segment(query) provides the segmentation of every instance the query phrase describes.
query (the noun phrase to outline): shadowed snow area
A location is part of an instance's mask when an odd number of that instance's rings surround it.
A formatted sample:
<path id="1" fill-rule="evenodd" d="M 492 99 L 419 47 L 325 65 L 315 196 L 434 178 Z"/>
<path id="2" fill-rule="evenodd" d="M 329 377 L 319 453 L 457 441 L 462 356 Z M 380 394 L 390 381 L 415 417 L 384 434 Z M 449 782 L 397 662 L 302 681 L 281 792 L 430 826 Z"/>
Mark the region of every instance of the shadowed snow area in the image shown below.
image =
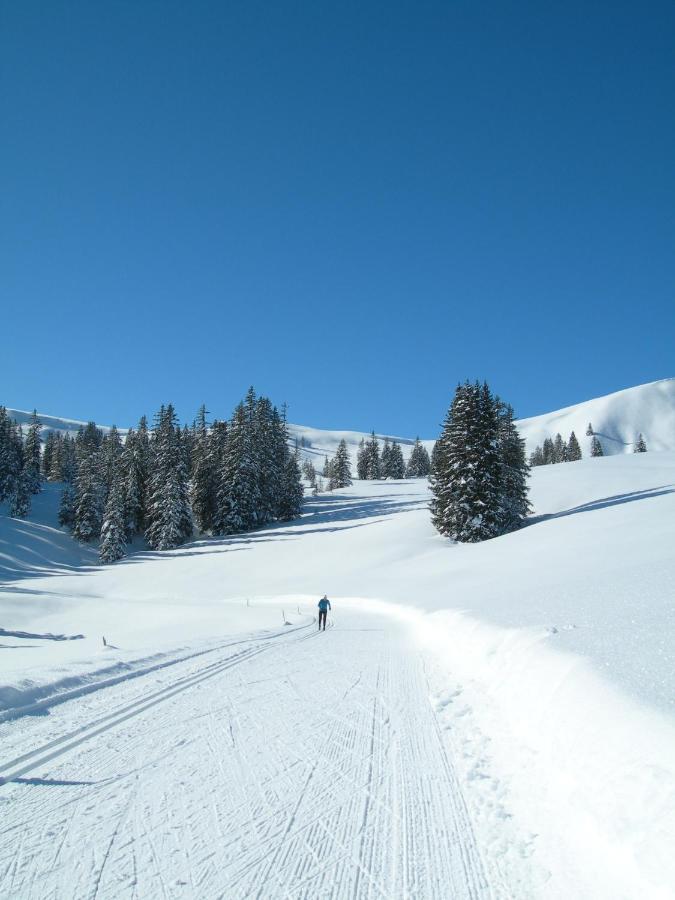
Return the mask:
<path id="1" fill-rule="evenodd" d="M 437 535 L 430 524 L 425 481 L 371 482 L 308 500 L 302 519 L 227 539 L 202 538 L 167 554 L 140 550 L 116 565 L 96 567 L 94 549 L 80 547 L 55 526 L 56 490 L 50 485 L 27 523 L 0 517 L 0 627 L 0 774 L 9 780 L 0 790 L 0 892 L 2 896 L 370 897 L 666 898 L 675 893 L 675 720 L 675 553 L 675 453 L 651 451 L 538 468 L 532 472 L 533 521 L 519 532 L 478 545 L 455 545 Z M 316 635 L 313 608 L 325 592 L 333 602 L 333 628 Z M 48 641 L 46 635 L 85 635 L 80 640 Z"/>

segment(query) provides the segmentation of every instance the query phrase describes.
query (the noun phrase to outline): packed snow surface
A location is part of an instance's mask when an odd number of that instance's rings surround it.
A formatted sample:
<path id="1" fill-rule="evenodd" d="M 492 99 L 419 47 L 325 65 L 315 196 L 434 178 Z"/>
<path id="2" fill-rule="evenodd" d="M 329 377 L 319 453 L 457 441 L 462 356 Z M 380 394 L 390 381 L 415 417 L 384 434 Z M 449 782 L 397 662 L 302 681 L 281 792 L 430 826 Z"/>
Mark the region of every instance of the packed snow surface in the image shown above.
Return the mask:
<path id="1" fill-rule="evenodd" d="M 675 896 L 675 552 L 675 452 L 648 452 L 542 467 L 532 472 L 533 523 L 519 532 L 477 545 L 454 545 L 433 532 L 424 480 L 366 483 L 308 500 L 302 519 L 233 538 L 199 540 L 168 554 L 138 551 L 116 565 L 96 567 L 93 548 L 81 548 L 55 526 L 57 487 L 49 486 L 26 523 L 0 517 L 0 627 L 15 634 L 0 635 L 0 879 L 0 896 L 370 897 L 666 898 Z M 319 636 L 314 619 L 316 600 L 325 592 L 333 601 L 333 626 Z M 83 639 L 51 641 L 49 635 L 79 636 Z"/>

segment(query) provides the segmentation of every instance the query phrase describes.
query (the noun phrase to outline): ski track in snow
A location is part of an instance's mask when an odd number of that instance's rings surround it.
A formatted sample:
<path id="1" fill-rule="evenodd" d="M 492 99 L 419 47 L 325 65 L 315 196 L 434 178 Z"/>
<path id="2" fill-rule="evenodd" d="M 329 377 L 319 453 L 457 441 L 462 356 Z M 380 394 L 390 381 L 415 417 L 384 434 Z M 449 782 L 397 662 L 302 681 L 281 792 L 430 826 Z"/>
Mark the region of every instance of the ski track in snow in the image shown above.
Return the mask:
<path id="1" fill-rule="evenodd" d="M 456 771 L 444 748 L 421 661 L 402 629 L 384 618 L 342 613 L 337 626 L 318 634 L 314 625 L 277 640 L 262 639 L 219 659 L 193 661 L 191 670 L 139 678 L 60 705 L 50 716 L 4 725 L 2 774 L 9 779 L 0 789 L 0 897 L 43 898 L 332 898 L 492 898 Z M 7 760 L 12 745 L 25 749 L 27 739 L 32 749 Z"/>

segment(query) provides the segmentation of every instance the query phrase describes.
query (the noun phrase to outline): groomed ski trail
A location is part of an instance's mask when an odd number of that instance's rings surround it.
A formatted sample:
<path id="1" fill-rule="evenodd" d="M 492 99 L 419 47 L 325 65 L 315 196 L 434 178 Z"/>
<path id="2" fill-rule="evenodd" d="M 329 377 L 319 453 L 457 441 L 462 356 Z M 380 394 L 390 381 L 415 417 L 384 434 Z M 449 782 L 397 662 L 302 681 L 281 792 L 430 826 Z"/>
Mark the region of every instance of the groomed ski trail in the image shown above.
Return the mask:
<path id="1" fill-rule="evenodd" d="M 43 720 L 32 719 L 27 729 L 34 747 L 10 773 L 5 750 L 0 774 L 16 778 L 0 788 L 0 897 L 277 898 L 479 898 L 492 897 L 459 783 L 442 742 L 420 659 L 400 627 L 385 618 L 342 612 L 337 625 L 320 634 L 313 627 L 274 641 L 262 640 L 217 661 L 211 655 L 189 673 L 162 674 L 163 680 L 137 678 L 86 697 L 87 726 L 82 724 L 82 698 L 63 703 Z M 12 738 L 20 720 L 2 727 Z"/>

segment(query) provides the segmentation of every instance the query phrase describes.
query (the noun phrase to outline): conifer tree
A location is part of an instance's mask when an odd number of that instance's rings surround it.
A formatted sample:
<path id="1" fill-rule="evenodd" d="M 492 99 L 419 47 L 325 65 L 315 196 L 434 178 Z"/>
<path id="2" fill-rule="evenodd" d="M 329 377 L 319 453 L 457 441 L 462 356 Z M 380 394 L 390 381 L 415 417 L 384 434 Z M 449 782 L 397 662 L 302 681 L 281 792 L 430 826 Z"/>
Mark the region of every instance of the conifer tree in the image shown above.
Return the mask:
<path id="1" fill-rule="evenodd" d="M 27 488 L 31 494 L 36 494 L 40 492 L 41 488 L 41 480 L 40 476 L 41 468 L 41 445 L 40 434 L 42 426 L 34 408 L 30 421 L 24 445 L 24 460 L 23 467 L 25 471 L 25 477 L 27 481 Z"/>
<path id="2" fill-rule="evenodd" d="M 567 459 L 570 461 L 577 461 L 582 459 L 582 453 L 581 448 L 574 432 L 572 430 L 567 445 Z"/>
<path id="3" fill-rule="evenodd" d="M 298 463 L 298 455 L 289 453 L 283 475 L 283 489 L 282 500 L 278 513 L 279 521 L 289 521 L 296 518 L 300 515 L 304 493 L 301 481 L 300 471 Z"/>
<path id="4" fill-rule="evenodd" d="M 103 488 L 103 501 L 105 506 L 115 476 L 119 469 L 123 448 L 121 439 L 117 428 L 114 424 L 108 434 L 104 435 L 101 442 L 100 454 L 101 477 Z"/>
<path id="5" fill-rule="evenodd" d="M 525 451 L 525 441 L 520 437 L 514 421 L 514 412 L 511 406 L 495 400 L 498 419 L 499 485 L 500 503 L 499 534 L 509 533 L 521 527 L 531 508 L 528 498 L 527 480 L 529 473 Z"/>
<path id="6" fill-rule="evenodd" d="M 530 467 L 535 467 L 539 466 L 544 465 L 544 456 L 542 448 L 539 444 L 531 454 L 529 462 Z"/>
<path id="7" fill-rule="evenodd" d="M 71 484 L 75 482 L 77 471 L 77 464 L 76 443 L 70 435 L 66 434 L 59 444 L 58 465 L 55 469 L 53 465 L 52 480 L 57 481 L 65 481 Z"/>
<path id="8" fill-rule="evenodd" d="M 351 462 L 349 453 L 346 442 L 344 439 L 339 442 L 338 448 L 331 467 L 332 479 L 334 483 L 332 487 L 339 488 L 352 486 Z"/>
<path id="9" fill-rule="evenodd" d="M 543 465 L 548 465 L 555 462 L 554 455 L 555 457 L 555 451 L 553 441 L 551 438 L 546 438 L 543 443 L 542 447 L 543 461 Z"/>
<path id="10" fill-rule="evenodd" d="M 381 464 L 379 443 L 373 430 L 370 438 L 365 444 L 365 471 L 367 480 L 378 480 L 381 476 Z"/>
<path id="11" fill-rule="evenodd" d="M 8 415 L 5 408 L 0 406 L 0 502 L 13 496 L 23 467 L 23 442 L 18 425 Z"/>
<path id="12" fill-rule="evenodd" d="M 316 482 L 317 475 L 316 470 L 311 460 L 305 460 L 302 464 L 301 470 L 303 474 L 308 481 L 311 486 L 314 487 Z"/>
<path id="13" fill-rule="evenodd" d="M 367 458 L 365 438 L 362 438 L 359 444 L 359 447 L 357 453 L 357 478 L 360 480 L 366 480 L 368 476 L 368 463 Z"/>
<path id="14" fill-rule="evenodd" d="M 565 461 L 565 446 L 561 435 L 557 432 L 553 444 L 553 453 L 551 461 L 555 464 L 561 463 Z"/>
<path id="15" fill-rule="evenodd" d="M 380 458 L 379 470 L 381 478 L 386 479 L 391 477 L 389 464 L 391 449 L 388 437 L 385 438 Z"/>
<path id="16" fill-rule="evenodd" d="M 13 492 L 10 499 L 9 515 L 13 518 L 24 518 L 29 514 L 31 506 L 31 486 L 34 480 L 34 471 L 32 466 L 28 468 L 25 464 L 15 482 Z"/>
<path id="17" fill-rule="evenodd" d="M 224 463 L 221 471 L 217 493 L 213 533 L 218 534 L 230 534 L 243 532 L 255 528 L 258 522 L 257 515 L 260 499 L 253 443 L 253 427 L 251 410 L 251 404 L 240 403 L 235 410 L 228 429 L 228 437 Z"/>
<path id="18" fill-rule="evenodd" d="M 104 487 L 101 477 L 101 470 L 97 449 L 81 445 L 78 462 L 78 471 L 76 479 L 76 499 L 73 532 L 74 537 L 81 542 L 86 543 L 99 537 L 102 523 Z"/>
<path id="19" fill-rule="evenodd" d="M 146 538 L 151 548 L 157 550 L 175 549 L 192 535 L 193 528 L 192 514 L 189 501 L 188 480 L 180 430 L 173 406 L 169 405 L 160 409 L 151 443 L 151 477 L 149 481 Z"/>
<path id="20" fill-rule="evenodd" d="M 604 456 L 602 445 L 597 436 L 594 435 L 591 444 L 591 457 L 600 457 Z"/>
<path id="21" fill-rule="evenodd" d="M 126 555 L 125 490 L 126 486 L 124 472 L 119 458 L 111 474 L 111 483 L 103 517 L 100 538 L 99 559 L 101 563 L 112 563 Z"/>
<path id="22" fill-rule="evenodd" d="M 405 477 L 406 467 L 401 448 L 397 441 L 394 440 L 391 445 L 389 455 L 387 468 L 389 477 L 393 479 L 401 479 Z"/>
<path id="23" fill-rule="evenodd" d="M 58 516 L 58 521 L 61 526 L 72 530 L 74 526 L 76 505 L 76 494 L 74 486 L 70 483 L 66 482 L 61 494 Z"/>
<path id="24" fill-rule="evenodd" d="M 592 436 L 594 435 L 594 431 L 591 423 L 589 421 L 586 432 L 586 436 Z"/>
<path id="25" fill-rule="evenodd" d="M 647 448 L 642 433 L 638 433 L 638 438 L 635 444 L 634 453 L 642 453 L 647 452 Z"/>
<path id="26" fill-rule="evenodd" d="M 57 433 L 52 431 L 49 431 L 46 436 L 43 449 L 41 463 L 42 476 L 45 480 L 49 479 L 55 452 L 56 451 Z"/>
<path id="27" fill-rule="evenodd" d="M 202 404 L 198 411 L 193 428 L 192 439 L 190 496 L 195 524 L 199 532 L 206 532 L 212 528 L 214 512 L 216 471 L 214 463 L 212 442 L 209 435 L 206 406 Z"/>
<path id="28" fill-rule="evenodd" d="M 431 503 L 432 521 L 439 532 L 461 542 L 475 542 L 499 535 L 504 513 L 500 488 L 502 462 L 499 455 L 497 405 L 487 386 L 466 382 L 457 389 L 435 452 L 431 478 L 431 487 L 433 498 Z"/>
<path id="29" fill-rule="evenodd" d="M 428 477 L 431 469 L 431 462 L 428 452 L 417 436 L 406 470 L 405 476 L 411 478 Z"/>

